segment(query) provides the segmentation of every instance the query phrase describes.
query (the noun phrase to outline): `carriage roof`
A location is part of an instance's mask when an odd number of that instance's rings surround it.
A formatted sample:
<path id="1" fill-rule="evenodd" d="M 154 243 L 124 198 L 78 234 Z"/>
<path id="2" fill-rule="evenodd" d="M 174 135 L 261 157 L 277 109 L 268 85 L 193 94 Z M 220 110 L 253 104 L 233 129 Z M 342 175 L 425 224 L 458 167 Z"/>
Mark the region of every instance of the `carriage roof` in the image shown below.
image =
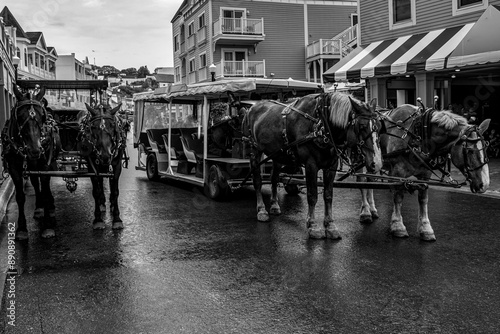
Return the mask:
<path id="1" fill-rule="evenodd" d="M 16 83 L 19 87 L 27 89 L 34 89 L 38 85 L 47 89 L 84 89 L 88 90 L 105 89 L 108 87 L 108 80 L 18 80 Z"/>
<path id="2" fill-rule="evenodd" d="M 161 87 L 154 91 L 134 94 L 134 101 L 157 102 L 164 102 L 171 101 L 174 103 L 190 103 L 190 101 L 201 101 L 206 97 L 209 99 L 219 99 L 221 94 L 228 92 L 232 92 L 236 94 L 253 92 L 260 93 L 273 93 L 284 92 L 292 90 L 299 91 L 309 91 L 313 92 L 320 89 L 317 83 L 288 79 L 245 78 L 247 79 L 223 80 L 188 85 L 182 84 L 176 84 L 165 87 Z"/>

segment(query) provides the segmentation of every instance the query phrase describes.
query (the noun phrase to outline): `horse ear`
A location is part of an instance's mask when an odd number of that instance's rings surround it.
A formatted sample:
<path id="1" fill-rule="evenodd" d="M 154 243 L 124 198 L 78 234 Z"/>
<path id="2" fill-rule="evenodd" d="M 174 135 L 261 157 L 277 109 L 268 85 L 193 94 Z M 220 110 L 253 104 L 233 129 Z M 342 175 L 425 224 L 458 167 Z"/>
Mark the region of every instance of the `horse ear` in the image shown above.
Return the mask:
<path id="1" fill-rule="evenodd" d="M 348 97 L 351 102 L 351 104 L 354 110 L 359 110 L 360 108 L 360 106 L 357 100 L 353 98 L 349 95 L 348 96 Z"/>
<path id="2" fill-rule="evenodd" d="M 87 109 L 92 115 L 92 116 L 96 116 L 97 115 L 97 111 L 92 108 L 91 106 L 86 103 L 85 104 L 85 105 Z"/>
<path id="3" fill-rule="evenodd" d="M 377 98 L 373 98 L 370 102 L 369 106 L 371 111 L 374 112 L 376 111 L 377 105 Z"/>
<path id="4" fill-rule="evenodd" d="M 45 87 L 41 87 L 40 91 L 38 93 L 35 98 L 36 100 L 41 101 L 44 96 L 45 92 Z"/>
<path id="5" fill-rule="evenodd" d="M 117 111 L 121 108 L 121 104 L 119 104 L 119 105 L 109 111 L 109 113 L 113 116 L 115 115 Z"/>
<path id="6" fill-rule="evenodd" d="M 483 134 L 488 128 L 490 124 L 491 120 L 492 119 L 487 119 L 483 121 L 479 126 L 479 132 L 482 136 Z"/>
<path id="7" fill-rule="evenodd" d="M 17 101 L 22 101 L 24 98 L 23 94 L 19 91 L 17 85 L 15 84 L 13 84 L 13 90 L 16 97 Z"/>

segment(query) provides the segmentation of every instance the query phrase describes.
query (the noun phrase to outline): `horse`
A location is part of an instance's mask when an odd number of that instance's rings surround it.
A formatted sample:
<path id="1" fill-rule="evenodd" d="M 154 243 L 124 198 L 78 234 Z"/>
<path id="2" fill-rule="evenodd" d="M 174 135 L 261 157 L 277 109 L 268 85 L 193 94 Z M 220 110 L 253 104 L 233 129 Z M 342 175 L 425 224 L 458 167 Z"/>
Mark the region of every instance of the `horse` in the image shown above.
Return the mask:
<path id="1" fill-rule="evenodd" d="M 479 126 L 469 124 L 465 118 L 450 111 L 437 111 L 430 109 L 424 112 L 417 106 L 406 104 L 382 114 L 382 118 L 387 132 L 381 135 L 381 146 L 383 158 L 383 170 L 387 171 L 389 176 L 401 178 L 415 177 L 420 180 L 429 180 L 433 174 L 437 175 L 433 170 L 440 170 L 446 176 L 446 164 L 450 155 L 451 162 L 459 169 L 469 182 L 471 193 L 484 193 L 489 186 L 489 173 L 488 160 L 486 152 L 487 145 L 482 135 L 487 129 L 491 120 L 484 120 Z M 419 210 L 417 224 L 417 230 L 422 240 L 435 242 L 436 238 L 428 216 L 428 188 L 418 188 Z M 394 204 L 390 227 L 390 232 L 396 237 L 408 237 L 408 233 L 404 224 L 401 212 L 404 195 L 404 189 L 394 189 L 393 198 Z M 370 223 L 379 216 L 374 202 L 372 189 L 361 189 L 362 203 L 360 213 L 360 223 Z"/>
<path id="2" fill-rule="evenodd" d="M 96 109 L 85 103 L 87 111 L 80 112 L 77 117 L 79 122 L 81 131 L 78 136 L 80 154 L 86 159 L 88 170 L 95 175 L 90 177 L 93 188 L 92 194 L 95 202 L 93 229 L 97 230 L 104 229 L 105 225 L 102 216 L 102 211 L 106 211 L 103 176 L 98 175 L 104 173 L 110 173 L 113 175 L 109 178 L 110 192 L 110 212 L 112 216 L 112 229 L 118 230 L 124 227 L 120 214 L 118 203 L 119 191 L 119 180 L 122 169 L 122 162 L 126 145 L 126 139 L 125 132 L 127 125 L 116 113 L 120 109 L 120 105 L 114 108 L 107 108 L 101 105 Z"/>
<path id="3" fill-rule="evenodd" d="M 258 101 L 246 114 L 243 119 L 242 130 L 243 135 L 250 145 L 250 163 L 257 200 L 257 220 L 264 222 L 269 220 L 269 214 L 266 210 L 261 191 L 262 181 L 260 170 L 261 158 L 264 153 L 268 157 L 263 160 L 272 159 L 273 166 L 271 176 L 272 188 L 270 214 L 280 214 L 281 212 L 277 197 L 277 185 L 281 167 L 294 169 L 305 165 L 308 208 L 306 223 L 309 237 L 315 239 L 341 239 L 340 233 L 333 222 L 332 211 L 333 184 L 339 161 L 339 147 L 343 145 L 361 152 L 367 167 L 374 172 L 379 171 L 382 165 L 378 131 L 381 129 L 381 123 L 375 111 L 376 99 L 368 105 L 346 94 L 335 92 L 308 95 L 288 105 L 273 101 Z M 323 224 L 317 222 L 314 211 L 318 196 L 317 179 L 319 169 L 323 171 L 324 190 L 323 195 L 325 206 Z"/>
<path id="4" fill-rule="evenodd" d="M 34 97 L 29 93 L 21 93 L 14 84 L 14 93 L 17 101 L 11 111 L 10 119 L 6 123 L 2 133 L 3 156 L 4 166 L 12 178 L 15 188 L 16 200 L 18 207 L 18 218 L 15 239 L 20 240 L 28 240 L 28 233 L 24 209 L 25 201 L 24 184 L 23 180 L 26 171 L 44 171 L 57 170 L 56 159 L 61 148 L 59 133 L 54 121 L 48 114 L 42 102 L 45 91 L 43 87 Z M 36 202 L 35 218 L 39 220 L 42 238 L 50 238 L 55 236 L 55 210 L 54 199 L 50 187 L 50 176 L 45 175 L 37 176 L 33 174 L 30 178 L 35 190 Z"/>

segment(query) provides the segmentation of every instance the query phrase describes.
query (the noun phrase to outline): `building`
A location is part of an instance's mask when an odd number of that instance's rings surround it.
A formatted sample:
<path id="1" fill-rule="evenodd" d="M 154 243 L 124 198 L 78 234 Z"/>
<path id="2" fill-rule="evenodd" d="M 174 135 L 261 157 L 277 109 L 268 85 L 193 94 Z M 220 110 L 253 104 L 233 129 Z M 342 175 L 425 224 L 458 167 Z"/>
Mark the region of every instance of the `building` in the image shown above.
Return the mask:
<path id="1" fill-rule="evenodd" d="M 174 56 L 174 82 L 188 84 L 225 78 L 252 77 L 277 78 L 322 82 L 323 69 L 327 68 L 346 55 L 349 45 L 330 42 L 335 37 L 340 40 L 342 34 L 349 36 L 344 40 L 347 44 L 356 40 L 356 29 L 350 27 L 356 24 L 357 1 L 301 0 L 265 0 L 243 1 L 213 0 L 185 0 L 172 19 Z M 346 34 L 346 29 L 352 32 Z"/>
<path id="2" fill-rule="evenodd" d="M 366 81 L 368 99 L 378 98 L 378 104 L 385 107 L 400 105 L 404 103 L 417 104 L 416 99 L 420 96 L 427 107 L 435 106 L 439 109 L 451 109 L 458 113 L 476 113 L 480 119 L 491 118 L 496 122 L 500 123 L 500 114 L 494 111 L 500 110 L 500 8 L 500 0 L 430 0 L 426 1 L 406 0 L 359 0 L 360 47 L 324 73 L 325 79 L 331 81 Z"/>
<path id="3" fill-rule="evenodd" d="M 59 55 L 56 64 L 56 76 L 58 80 L 97 80 L 98 76 L 97 72 L 89 62 L 87 58 L 82 62 L 76 58 L 74 52 L 69 55 Z M 59 107 L 61 106 L 81 109 L 85 110 L 85 103 L 90 104 L 91 100 L 90 98 L 91 92 L 83 90 L 64 90 L 57 92 L 50 92 L 56 94 L 57 94 L 57 102 L 53 103 Z"/>
<path id="4" fill-rule="evenodd" d="M 13 86 L 15 82 L 15 77 L 17 69 L 14 65 L 13 59 L 16 57 L 15 39 L 16 33 L 12 26 L 7 26 L 4 21 L 2 16 L 0 16 L 0 132 L 4 127 L 6 120 L 10 118 L 10 112 L 14 104 L 15 98 L 13 92 Z M 2 173 L 0 173 L 0 185 L 2 180 Z M 1 158 L 2 145 L 0 145 L 0 156 Z M 3 165 L 0 159 L 0 171 Z"/>
<path id="5" fill-rule="evenodd" d="M 2 17 L 5 25 L 11 29 L 15 41 L 14 44 L 17 56 L 20 60 L 18 67 L 18 79 L 45 80 L 56 80 L 55 65 L 58 56 L 54 47 L 47 46 L 42 32 L 25 32 L 6 5 L 0 13 L 0 17 Z"/>

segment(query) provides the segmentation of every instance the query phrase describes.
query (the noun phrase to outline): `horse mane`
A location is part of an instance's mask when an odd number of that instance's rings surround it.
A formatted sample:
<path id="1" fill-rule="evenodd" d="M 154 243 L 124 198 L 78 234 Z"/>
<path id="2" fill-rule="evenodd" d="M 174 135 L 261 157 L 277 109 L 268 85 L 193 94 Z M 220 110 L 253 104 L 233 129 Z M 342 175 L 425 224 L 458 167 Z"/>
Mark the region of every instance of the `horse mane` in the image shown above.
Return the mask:
<path id="1" fill-rule="evenodd" d="M 462 116 L 455 114 L 448 110 L 444 110 L 442 111 L 438 111 L 434 113 L 432 117 L 431 122 L 436 124 L 440 127 L 442 127 L 447 130 L 451 130 L 459 126 L 467 126 L 468 124 L 467 119 Z"/>
<path id="2" fill-rule="evenodd" d="M 350 114 L 355 111 L 352 105 L 351 99 L 356 101 L 358 100 L 348 94 L 337 92 L 333 92 L 335 93 L 331 93 L 330 100 L 330 120 L 333 125 L 344 129 L 348 126 Z"/>

